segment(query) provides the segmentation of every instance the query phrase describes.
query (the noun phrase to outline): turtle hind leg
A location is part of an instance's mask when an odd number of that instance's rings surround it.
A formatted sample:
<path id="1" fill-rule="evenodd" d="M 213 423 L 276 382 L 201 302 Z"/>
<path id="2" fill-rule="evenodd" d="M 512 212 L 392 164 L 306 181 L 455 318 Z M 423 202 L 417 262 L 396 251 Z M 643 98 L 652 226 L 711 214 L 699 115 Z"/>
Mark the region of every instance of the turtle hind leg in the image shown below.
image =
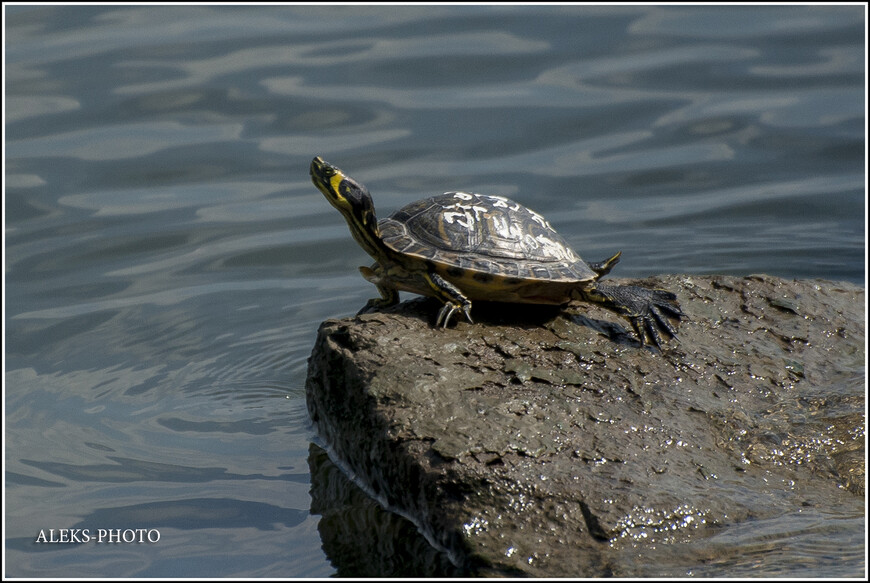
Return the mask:
<path id="1" fill-rule="evenodd" d="M 666 290 L 645 288 L 637 286 L 627 286 L 602 284 L 581 291 L 581 295 L 584 300 L 595 303 L 626 318 L 630 323 L 642 347 L 649 338 L 650 344 L 662 348 L 662 333 L 669 338 L 678 339 L 676 330 L 670 320 L 680 321 L 685 316 L 676 301 L 676 295 Z"/>
<path id="2" fill-rule="evenodd" d="M 454 285 L 435 273 L 424 273 L 424 279 L 433 291 L 433 295 L 445 302 L 438 314 L 435 325 L 437 327 L 444 327 L 446 328 L 453 314 L 457 311 L 463 312 L 469 323 L 473 323 L 470 312 L 471 308 L 471 301 Z"/>
<path id="3" fill-rule="evenodd" d="M 618 251 L 615 255 L 604 261 L 598 262 L 592 262 L 587 264 L 598 276 L 599 278 L 608 274 L 615 265 L 620 261 L 621 251 Z"/>

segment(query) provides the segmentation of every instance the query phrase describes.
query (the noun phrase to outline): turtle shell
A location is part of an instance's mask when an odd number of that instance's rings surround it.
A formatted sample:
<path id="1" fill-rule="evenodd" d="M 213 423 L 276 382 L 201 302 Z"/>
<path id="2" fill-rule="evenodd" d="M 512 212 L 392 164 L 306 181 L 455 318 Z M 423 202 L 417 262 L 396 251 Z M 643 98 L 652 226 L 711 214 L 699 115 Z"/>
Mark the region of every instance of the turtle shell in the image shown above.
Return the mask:
<path id="1" fill-rule="evenodd" d="M 440 264 L 448 269 L 534 281 L 573 282 L 594 280 L 598 277 L 542 216 L 520 204 L 504 197 L 460 192 L 449 192 L 409 204 L 378 223 L 383 242 L 391 249 L 403 255 Z"/>

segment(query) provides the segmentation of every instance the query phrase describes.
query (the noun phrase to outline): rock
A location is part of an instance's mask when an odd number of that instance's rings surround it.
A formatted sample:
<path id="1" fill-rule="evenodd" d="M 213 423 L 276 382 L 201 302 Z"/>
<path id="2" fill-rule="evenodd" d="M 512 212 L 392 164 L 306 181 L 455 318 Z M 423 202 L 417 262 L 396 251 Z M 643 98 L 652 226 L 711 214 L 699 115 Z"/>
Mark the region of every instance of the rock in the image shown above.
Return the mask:
<path id="1" fill-rule="evenodd" d="M 664 276 L 633 283 L 675 291 L 688 318 L 680 325 L 680 341 L 670 340 L 662 350 L 639 346 L 626 322 L 595 306 L 556 308 L 475 303 L 475 324 L 460 322 L 445 330 L 431 327 L 438 308 L 433 300 L 418 298 L 382 312 L 322 323 L 310 361 L 306 387 L 309 412 L 332 458 L 381 504 L 411 519 L 431 543 L 444 551 L 465 574 L 538 577 L 655 575 L 656 547 L 667 545 L 671 575 L 681 574 L 680 550 L 732 524 L 793 513 L 801 507 L 863 506 L 865 475 L 864 456 L 864 289 L 852 284 L 824 281 L 792 281 L 762 275 L 743 277 L 709 276 Z"/>

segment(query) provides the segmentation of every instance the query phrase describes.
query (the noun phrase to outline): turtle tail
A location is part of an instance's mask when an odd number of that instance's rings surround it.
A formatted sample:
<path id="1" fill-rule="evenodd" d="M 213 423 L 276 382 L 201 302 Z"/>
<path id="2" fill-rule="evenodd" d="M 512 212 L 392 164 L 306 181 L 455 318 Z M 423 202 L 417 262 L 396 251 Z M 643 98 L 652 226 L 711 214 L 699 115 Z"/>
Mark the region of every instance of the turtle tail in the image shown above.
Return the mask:
<path id="1" fill-rule="evenodd" d="M 609 273 L 614 266 L 619 262 L 621 254 L 621 250 L 608 259 L 600 262 L 589 262 L 588 266 L 597 274 L 599 278 Z"/>

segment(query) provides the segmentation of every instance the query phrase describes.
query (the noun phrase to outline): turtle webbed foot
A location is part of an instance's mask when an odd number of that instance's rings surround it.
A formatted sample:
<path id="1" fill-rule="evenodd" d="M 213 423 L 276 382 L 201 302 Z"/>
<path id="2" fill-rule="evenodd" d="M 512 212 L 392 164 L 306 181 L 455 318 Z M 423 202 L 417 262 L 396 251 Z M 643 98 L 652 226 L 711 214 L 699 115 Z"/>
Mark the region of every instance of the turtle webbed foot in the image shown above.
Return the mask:
<path id="1" fill-rule="evenodd" d="M 666 290 L 645 288 L 636 286 L 597 285 L 590 299 L 626 318 L 630 323 L 642 346 L 648 342 L 661 349 L 662 344 L 662 333 L 669 338 L 677 339 L 677 332 L 670 320 L 680 321 L 686 315 L 681 311 L 676 299 L 676 295 Z"/>

